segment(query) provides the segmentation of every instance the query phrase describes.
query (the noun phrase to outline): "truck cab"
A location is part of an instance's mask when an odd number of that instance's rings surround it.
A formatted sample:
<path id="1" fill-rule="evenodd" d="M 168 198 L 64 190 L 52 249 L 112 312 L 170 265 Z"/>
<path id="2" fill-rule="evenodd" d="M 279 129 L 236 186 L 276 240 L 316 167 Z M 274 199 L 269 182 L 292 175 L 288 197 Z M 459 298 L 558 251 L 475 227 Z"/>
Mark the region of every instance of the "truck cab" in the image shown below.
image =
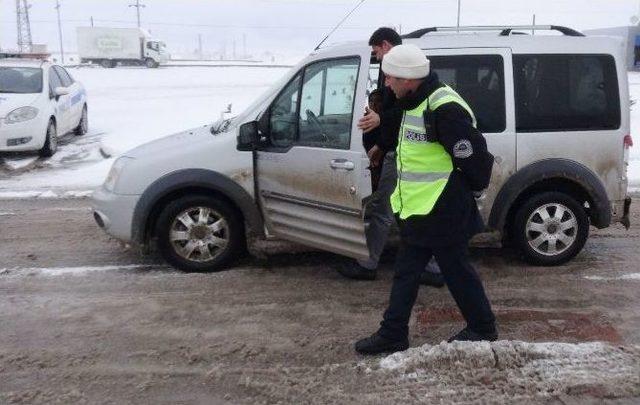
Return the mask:
<path id="1" fill-rule="evenodd" d="M 165 259 L 177 268 L 192 271 L 218 271 L 243 252 L 248 236 L 281 238 L 358 259 L 368 259 L 364 215 L 371 192 L 370 174 L 357 121 L 363 116 L 367 94 L 376 84 L 380 68 L 366 42 L 351 42 L 319 49 L 311 53 L 238 117 L 148 143 L 126 153 L 115 162 L 104 185 L 94 195 L 94 218 L 105 231 L 122 240 L 145 246 L 154 240 Z M 404 41 L 421 47 L 430 59 L 432 69 L 470 104 L 495 160 L 491 185 L 476 199 L 487 228 L 483 240 L 495 245 L 512 244 L 531 263 L 543 265 L 563 264 L 579 253 L 588 237 L 589 226 L 603 228 L 619 221 L 628 226 L 629 203 L 626 169 L 631 141 L 629 130 L 629 100 L 623 52 L 620 42 L 613 38 L 587 37 L 566 27 L 534 27 L 561 32 L 550 41 L 548 36 L 512 35 L 515 27 L 499 27 L 494 34 L 451 33 L 446 29 L 429 28 L 406 35 Z"/>

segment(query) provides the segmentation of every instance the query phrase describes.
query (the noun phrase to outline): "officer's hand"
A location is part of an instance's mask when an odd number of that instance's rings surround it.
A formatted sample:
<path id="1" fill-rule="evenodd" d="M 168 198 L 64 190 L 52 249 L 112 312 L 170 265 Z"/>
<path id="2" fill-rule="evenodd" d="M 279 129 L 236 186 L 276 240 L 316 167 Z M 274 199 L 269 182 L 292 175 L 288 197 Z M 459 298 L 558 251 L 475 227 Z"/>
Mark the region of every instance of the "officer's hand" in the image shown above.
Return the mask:
<path id="1" fill-rule="evenodd" d="M 365 116 L 359 120 L 358 124 L 358 128 L 364 132 L 368 132 L 376 128 L 380 125 L 380 116 L 374 111 L 367 108 L 367 112 Z"/>
<path id="2" fill-rule="evenodd" d="M 384 154 L 382 149 L 379 148 L 378 145 L 375 145 L 369 150 L 368 155 L 370 162 L 370 167 L 376 167 L 380 165 L 382 159 Z"/>

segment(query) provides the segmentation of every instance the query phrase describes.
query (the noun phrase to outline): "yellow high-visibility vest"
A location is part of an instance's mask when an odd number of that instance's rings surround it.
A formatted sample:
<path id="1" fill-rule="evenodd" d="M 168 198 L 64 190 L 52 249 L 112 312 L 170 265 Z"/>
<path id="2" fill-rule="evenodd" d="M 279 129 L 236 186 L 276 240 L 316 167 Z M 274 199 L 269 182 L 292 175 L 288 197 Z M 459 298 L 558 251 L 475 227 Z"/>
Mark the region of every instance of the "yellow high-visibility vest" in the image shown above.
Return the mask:
<path id="1" fill-rule="evenodd" d="M 425 111 L 433 112 L 439 107 L 447 103 L 453 102 L 458 104 L 470 114 L 474 128 L 476 124 L 476 119 L 470 107 L 455 91 L 447 85 L 436 90 L 415 109 L 404 112 L 403 118 L 399 133 L 399 140 L 396 153 L 398 176 L 396 187 L 391 197 L 391 205 L 394 213 L 399 215 L 402 220 L 414 215 L 426 215 L 430 213 L 444 189 L 453 170 L 453 163 L 450 155 L 439 142 L 427 140 L 427 130 L 424 120 Z"/>

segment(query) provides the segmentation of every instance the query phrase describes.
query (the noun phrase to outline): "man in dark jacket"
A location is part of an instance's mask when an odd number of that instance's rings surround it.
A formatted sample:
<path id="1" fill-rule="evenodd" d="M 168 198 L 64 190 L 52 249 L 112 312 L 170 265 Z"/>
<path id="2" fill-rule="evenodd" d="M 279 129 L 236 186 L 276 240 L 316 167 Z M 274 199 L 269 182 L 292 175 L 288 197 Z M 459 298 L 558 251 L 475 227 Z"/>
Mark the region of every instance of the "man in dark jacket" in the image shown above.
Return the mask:
<path id="1" fill-rule="evenodd" d="M 389 304 L 378 332 L 355 343 L 356 351 L 365 354 L 400 351 L 408 348 L 408 327 L 411 311 L 417 296 L 420 274 L 433 255 L 441 268 L 445 281 L 467 324 L 465 328 L 448 340 L 497 340 L 495 318 L 479 277 L 467 259 L 466 247 L 469 239 L 483 227 L 472 190 L 487 187 L 494 157 L 487 151 L 485 139 L 475 128 L 475 118 L 467 103 L 452 89 L 439 81 L 436 75 L 430 72 L 428 60 L 420 49 L 413 45 L 400 45 L 393 48 L 383 59 L 382 68 L 387 77 L 386 82 L 398 98 L 397 104 L 403 111 L 397 152 L 398 181 L 390 202 L 401 231 L 401 244 L 395 266 L 395 273 Z"/>
<path id="2" fill-rule="evenodd" d="M 395 187 L 397 178 L 395 162 L 395 152 L 397 144 L 398 132 L 402 117 L 402 110 L 396 106 L 396 98 L 394 94 L 384 83 L 384 75 L 380 74 L 378 89 L 382 96 L 382 104 L 381 111 L 368 110 L 365 116 L 359 121 L 358 126 L 363 132 L 364 138 L 373 145 L 366 149 L 372 170 L 372 178 L 377 177 L 377 181 L 373 188 L 374 192 L 365 211 L 366 231 L 366 236 L 371 258 L 366 261 L 345 265 L 338 271 L 345 277 L 362 280 L 372 280 L 376 278 L 377 268 L 380 257 L 384 249 L 393 218 L 389 199 Z M 402 40 L 399 34 L 390 27 L 381 27 L 372 34 L 369 40 L 369 44 L 376 59 L 381 62 L 385 56 L 393 47 L 401 44 Z M 420 279 L 422 284 L 438 287 L 444 286 L 444 281 L 436 263 L 432 260 L 421 274 Z"/>

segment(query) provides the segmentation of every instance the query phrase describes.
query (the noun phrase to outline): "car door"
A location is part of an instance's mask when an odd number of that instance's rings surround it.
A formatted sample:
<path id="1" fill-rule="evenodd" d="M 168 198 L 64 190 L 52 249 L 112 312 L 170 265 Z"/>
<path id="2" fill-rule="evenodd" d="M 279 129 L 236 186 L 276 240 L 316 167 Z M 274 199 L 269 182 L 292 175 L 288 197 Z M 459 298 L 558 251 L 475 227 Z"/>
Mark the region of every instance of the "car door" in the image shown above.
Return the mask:
<path id="1" fill-rule="evenodd" d="M 364 99 L 368 66 L 361 66 L 361 57 L 355 56 L 313 62 L 302 68 L 277 96 L 261 120 L 266 143 L 257 150 L 256 169 L 259 194 L 268 232 L 280 238 L 298 242 L 354 258 L 366 259 L 369 255 L 364 234 L 362 199 L 371 193 L 367 174 L 360 132 L 354 119 L 354 105 Z"/>
<path id="2" fill-rule="evenodd" d="M 496 157 L 490 186 L 477 201 L 478 206 L 486 222 L 487 221 L 496 196 L 504 184 L 516 170 L 516 146 L 514 94 L 512 60 L 511 50 L 507 48 L 461 48 L 459 49 L 433 49 L 425 51 L 431 63 L 431 69 L 438 74 L 439 79 L 456 90 L 469 105 L 476 116 L 478 129 L 482 132 L 486 139 L 489 151 Z"/>
<path id="3" fill-rule="evenodd" d="M 54 105 L 54 110 L 56 118 L 58 137 L 66 133 L 70 130 L 71 121 L 70 100 L 70 94 L 55 96 L 55 89 L 59 87 L 65 88 L 62 80 L 56 71 L 53 66 L 48 69 L 49 78 L 50 98 L 51 101 Z"/>
<path id="4" fill-rule="evenodd" d="M 84 97 L 82 89 L 80 86 L 62 66 L 53 66 L 62 82 L 63 86 L 69 90 L 69 122 L 70 130 L 76 127 L 80 120 Z"/>

